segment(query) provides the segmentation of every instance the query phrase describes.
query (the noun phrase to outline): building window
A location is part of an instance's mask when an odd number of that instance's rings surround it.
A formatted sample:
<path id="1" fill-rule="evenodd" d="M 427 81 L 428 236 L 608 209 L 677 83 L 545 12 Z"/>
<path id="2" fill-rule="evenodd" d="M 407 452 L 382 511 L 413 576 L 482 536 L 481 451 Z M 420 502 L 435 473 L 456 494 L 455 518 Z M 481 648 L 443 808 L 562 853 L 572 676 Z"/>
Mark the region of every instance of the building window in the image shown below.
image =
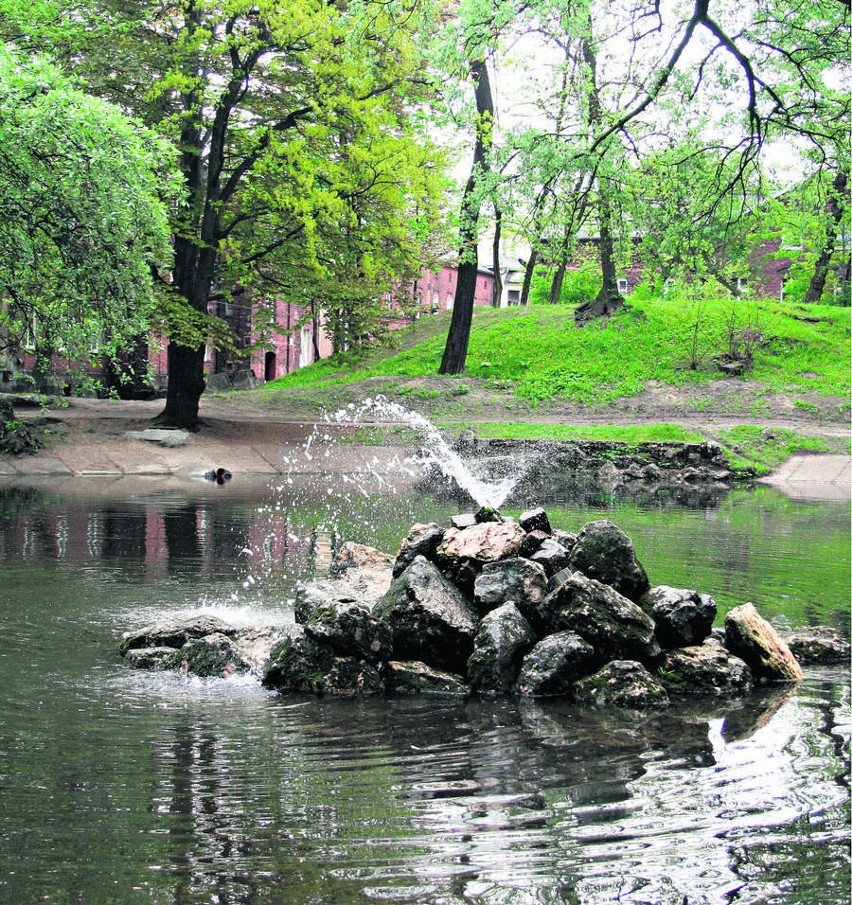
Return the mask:
<path id="1" fill-rule="evenodd" d="M 516 289 L 509 289 L 507 293 L 507 299 L 509 305 L 515 305 L 519 304 L 520 300 L 520 291 Z"/>

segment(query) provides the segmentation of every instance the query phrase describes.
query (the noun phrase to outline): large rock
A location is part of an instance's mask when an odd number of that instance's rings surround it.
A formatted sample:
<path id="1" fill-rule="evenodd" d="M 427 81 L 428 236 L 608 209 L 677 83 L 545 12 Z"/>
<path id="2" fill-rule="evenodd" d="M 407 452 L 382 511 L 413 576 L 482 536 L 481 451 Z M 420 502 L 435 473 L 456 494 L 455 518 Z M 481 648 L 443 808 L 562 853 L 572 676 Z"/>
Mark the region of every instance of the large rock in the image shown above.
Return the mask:
<path id="1" fill-rule="evenodd" d="M 593 672 L 600 664 L 600 660 L 591 645 L 574 632 L 562 631 L 548 636 L 537 643 L 523 661 L 514 690 L 519 694 L 531 696 L 550 696 L 571 694 L 573 682 Z"/>
<path id="2" fill-rule="evenodd" d="M 552 529 L 546 511 L 541 507 L 537 507 L 531 510 L 528 510 L 522 513 L 519 518 L 519 525 L 527 532 L 538 530 L 542 531 L 547 535 L 551 535 Z"/>
<path id="3" fill-rule="evenodd" d="M 326 678 L 334 665 L 335 657 L 334 652 L 328 647 L 306 636 L 303 629 L 299 629 L 283 640 L 273 648 L 263 674 L 263 686 L 285 692 L 319 692 L 323 690 Z"/>
<path id="4" fill-rule="evenodd" d="M 526 534 L 516 522 L 481 522 L 463 529 L 451 528 L 447 530 L 436 552 L 436 561 L 442 572 L 465 592 L 472 594 L 476 577 L 486 563 L 499 561 L 516 555 Z"/>
<path id="5" fill-rule="evenodd" d="M 567 566 L 614 588 L 623 596 L 636 603 L 651 588 L 645 570 L 636 558 L 632 541 L 621 529 L 609 520 L 588 522 L 578 536 L 576 543 L 571 551 Z"/>
<path id="6" fill-rule="evenodd" d="M 449 672 L 438 670 L 418 661 L 403 662 L 390 660 L 387 664 L 385 683 L 388 693 L 403 695 L 430 694 L 467 695 L 470 689 L 461 676 Z"/>
<path id="7" fill-rule="evenodd" d="M 217 617 L 209 615 L 201 615 L 176 620 L 172 620 L 146 625 L 141 628 L 123 633 L 119 647 L 120 652 L 124 654 L 131 649 L 136 648 L 169 647 L 178 649 L 191 640 L 217 633 L 233 638 L 238 630 Z"/>
<path id="8" fill-rule="evenodd" d="M 284 625 L 264 626 L 241 628 L 233 639 L 240 656 L 248 663 L 252 672 L 261 676 L 273 649 L 282 639 L 298 628 L 291 623 Z"/>
<path id="9" fill-rule="evenodd" d="M 393 657 L 398 660 L 420 660 L 431 666 L 462 674 L 473 649 L 473 640 L 477 632 L 479 619 L 474 607 L 454 584 L 446 579 L 434 564 L 420 556 L 398 577 L 394 579 L 388 591 L 374 606 L 373 615 L 389 625 L 392 635 Z"/>
<path id="10" fill-rule="evenodd" d="M 745 662 L 717 644 L 708 644 L 697 646 L 689 646 L 667 652 L 659 672 L 661 684 L 672 694 L 701 695 L 737 695 L 747 693 L 752 687 L 753 682 L 750 669 Z"/>
<path id="11" fill-rule="evenodd" d="M 467 664 L 468 681 L 475 690 L 502 693 L 510 692 L 517 678 L 522 659 L 537 641 L 532 629 L 515 604 L 510 602 L 490 611 L 482 620 L 474 640 L 474 650 Z"/>
<path id="12" fill-rule="evenodd" d="M 547 592 L 547 576 L 542 566 L 522 557 L 512 557 L 495 563 L 486 563 L 474 582 L 474 602 L 480 613 L 485 613 L 506 603 L 513 602 L 524 613 L 540 604 Z"/>
<path id="13" fill-rule="evenodd" d="M 354 657 L 336 657 L 330 669 L 321 682 L 318 690 L 329 695 L 343 697 L 365 696 L 383 694 L 385 690 L 384 682 L 381 675 L 374 665 Z"/>
<path id="14" fill-rule="evenodd" d="M 773 627 L 760 616 L 752 603 L 746 603 L 729 611 L 725 618 L 725 645 L 729 651 L 744 660 L 750 668 L 756 680 L 763 682 L 797 682 L 804 678 L 801 667 L 787 645 Z"/>
<path id="15" fill-rule="evenodd" d="M 180 650 L 180 668 L 182 672 L 205 678 L 215 677 L 225 678 L 238 673 L 247 673 L 252 666 L 241 654 L 233 639 L 219 632 L 188 641 Z"/>
<path id="16" fill-rule="evenodd" d="M 573 687 L 574 698 L 578 703 L 600 707 L 618 706 L 639 709 L 660 706 L 666 706 L 670 703 L 667 693 L 658 680 L 654 678 L 641 663 L 627 660 L 615 660 L 605 665 L 600 671 L 575 683 Z"/>
<path id="17" fill-rule="evenodd" d="M 699 594 L 693 590 L 675 588 L 667 586 L 659 586 L 652 589 L 641 598 L 640 606 L 654 621 L 658 640 L 663 648 L 677 648 L 701 644 L 710 632 L 718 609 L 713 598 L 705 594 Z"/>
<path id="18" fill-rule="evenodd" d="M 553 631 L 574 631 L 592 646 L 602 661 L 617 659 L 637 660 L 653 664 L 660 656 L 660 647 L 654 632 L 654 623 L 641 608 L 609 586 L 576 572 L 546 597 L 539 609 L 542 621 Z"/>
<path id="19" fill-rule="evenodd" d="M 328 600 L 315 605 L 304 624 L 306 634 L 315 640 L 331 647 L 340 655 L 351 656 L 376 664 L 390 658 L 392 651 L 392 636 L 390 628 L 385 622 L 374 617 L 370 606 L 361 602 Z"/>
<path id="20" fill-rule="evenodd" d="M 795 631 L 786 637 L 786 641 L 790 650 L 800 663 L 815 664 L 830 664 L 841 663 L 848 664 L 850 660 L 850 643 L 845 639 L 834 629 L 828 626 L 806 628 Z"/>
<path id="21" fill-rule="evenodd" d="M 569 566 L 570 559 L 569 552 L 562 544 L 549 536 L 541 542 L 537 550 L 530 555 L 530 559 L 543 567 L 548 577 L 560 572 Z"/>
<path id="22" fill-rule="evenodd" d="M 444 535 L 444 529 L 435 523 L 421 524 L 413 524 L 406 537 L 402 542 L 393 566 L 393 578 L 398 577 L 413 561 L 418 556 L 423 556 L 427 559 L 433 561 L 438 547 Z"/>
<path id="23" fill-rule="evenodd" d="M 353 603 L 359 603 L 369 608 L 388 590 L 392 579 L 393 557 L 368 546 L 346 542 L 334 556 L 330 570 L 331 578 L 297 584 L 294 611 L 296 622 L 306 624 L 316 608 L 344 607 Z"/>

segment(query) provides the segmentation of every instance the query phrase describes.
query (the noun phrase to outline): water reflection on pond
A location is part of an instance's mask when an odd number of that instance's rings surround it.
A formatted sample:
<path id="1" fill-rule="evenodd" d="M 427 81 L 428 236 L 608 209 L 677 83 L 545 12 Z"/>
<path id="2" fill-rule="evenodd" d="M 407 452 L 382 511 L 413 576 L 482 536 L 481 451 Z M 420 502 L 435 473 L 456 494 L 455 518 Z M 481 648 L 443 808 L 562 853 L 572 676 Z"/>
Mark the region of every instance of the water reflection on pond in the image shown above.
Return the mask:
<path id="1" fill-rule="evenodd" d="M 17 488 L 0 489 L 0 598 L 4 636 L 0 652 L 0 901 L 119 902 L 533 902 L 636 903 L 795 902 L 828 904 L 848 902 L 849 671 L 814 670 L 799 689 L 767 692 L 733 703 L 705 702 L 660 713 L 583 713 L 565 703 L 435 699 L 352 702 L 279 696 L 265 692 L 253 681 L 201 682 L 129 671 L 115 653 L 119 632 L 165 614 L 211 608 L 236 621 L 289 620 L 293 582 L 312 571 L 338 537 L 393 550 L 413 520 L 446 520 L 458 506 L 424 495 L 378 494 L 332 507 L 326 484 L 292 498 L 234 484 L 125 498 L 78 485 L 70 495 Z M 705 509 L 581 508 L 555 500 L 546 504 L 555 524 L 574 531 L 590 518 L 611 517 L 630 533 L 653 582 L 696 587 L 714 594 L 723 607 L 751 598 L 762 611 L 792 622 L 831 621 L 849 630 L 849 506 L 791 503 L 769 491 L 734 494 Z"/>

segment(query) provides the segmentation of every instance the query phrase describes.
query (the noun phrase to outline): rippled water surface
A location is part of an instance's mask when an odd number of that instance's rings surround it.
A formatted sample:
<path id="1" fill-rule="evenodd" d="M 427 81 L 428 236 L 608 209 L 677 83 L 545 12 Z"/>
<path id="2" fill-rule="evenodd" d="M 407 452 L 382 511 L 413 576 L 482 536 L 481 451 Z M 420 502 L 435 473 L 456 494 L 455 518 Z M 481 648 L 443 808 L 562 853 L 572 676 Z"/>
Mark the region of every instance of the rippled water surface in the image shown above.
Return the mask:
<path id="1" fill-rule="evenodd" d="M 277 696 L 251 680 L 203 681 L 130 671 L 115 652 L 121 631 L 165 615 L 211 610 L 240 623 L 290 620 L 293 582 L 322 563 L 338 534 L 392 550 L 413 520 L 447 519 L 456 506 L 424 496 L 363 499 L 331 524 L 325 486 L 293 506 L 285 494 L 232 487 L 128 499 L 79 487 L 73 495 L 0 488 L 0 902 L 329 903 L 380 901 L 423 903 L 798 903 L 838 905 L 849 901 L 849 674 L 843 670 L 813 670 L 799 689 L 766 691 L 733 703 L 703 702 L 658 713 L 582 712 L 564 703 L 430 698 L 354 701 Z M 581 511 L 564 502 L 547 507 L 557 525 L 575 531 L 590 517 L 610 516 L 630 532 L 654 583 L 699 585 L 726 605 L 752 598 L 761 609 L 790 622 L 827 621 L 849 626 L 849 507 L 791 503 L 764 492 L 732 496 L 711 509 Z"/>

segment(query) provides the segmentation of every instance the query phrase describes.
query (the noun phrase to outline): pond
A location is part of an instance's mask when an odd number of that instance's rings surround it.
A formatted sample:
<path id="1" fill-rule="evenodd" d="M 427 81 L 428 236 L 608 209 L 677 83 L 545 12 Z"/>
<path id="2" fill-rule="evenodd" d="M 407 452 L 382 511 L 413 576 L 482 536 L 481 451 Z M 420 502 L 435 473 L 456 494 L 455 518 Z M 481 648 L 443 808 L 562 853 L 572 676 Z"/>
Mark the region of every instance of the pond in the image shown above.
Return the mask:
<path id="1" fill-rule="evenodd" d="M 80 481 L 60 489 L 0 486 L 0 784 L 0 902 L 315 903 L 378 902 L 443 903 L 845 903 L 849 901 L 849 670 L 812 668 L 801 687 L 756 693 L 743 702 L 704 701 L 658 713 L 582 712 L 563 702 L 432 698 L 347 701 L 276 695 L 250 679 L 204 681 L 131 671 L 116 653 L 120 632 L 164 616 L 211 610 L 236 623 L 289 621 L 295 581 L 321 569 L 338 539 L 355 540 L 394 551 L 414 520 L 447 522 L 459 505 L 423 491 L 362 493 L 315 476 L 276 488 L 234 482 L 221 488 L 199 482 L 165 492 L 144 485 Z M 566 500 L 543 501 L 555 526 L 576 531 L 591 518 L 610 517 L 630 534 L 653 583 L 686 586 L 714 594 L 722 609 L 751 599 L 766 616 L 790 624 L 831 623 L 849 632 L 850 506 L 791 502 L 768 490 L 732 492 L 711 505 L 652 509 L 623 504 L 581 508 Z"/>

